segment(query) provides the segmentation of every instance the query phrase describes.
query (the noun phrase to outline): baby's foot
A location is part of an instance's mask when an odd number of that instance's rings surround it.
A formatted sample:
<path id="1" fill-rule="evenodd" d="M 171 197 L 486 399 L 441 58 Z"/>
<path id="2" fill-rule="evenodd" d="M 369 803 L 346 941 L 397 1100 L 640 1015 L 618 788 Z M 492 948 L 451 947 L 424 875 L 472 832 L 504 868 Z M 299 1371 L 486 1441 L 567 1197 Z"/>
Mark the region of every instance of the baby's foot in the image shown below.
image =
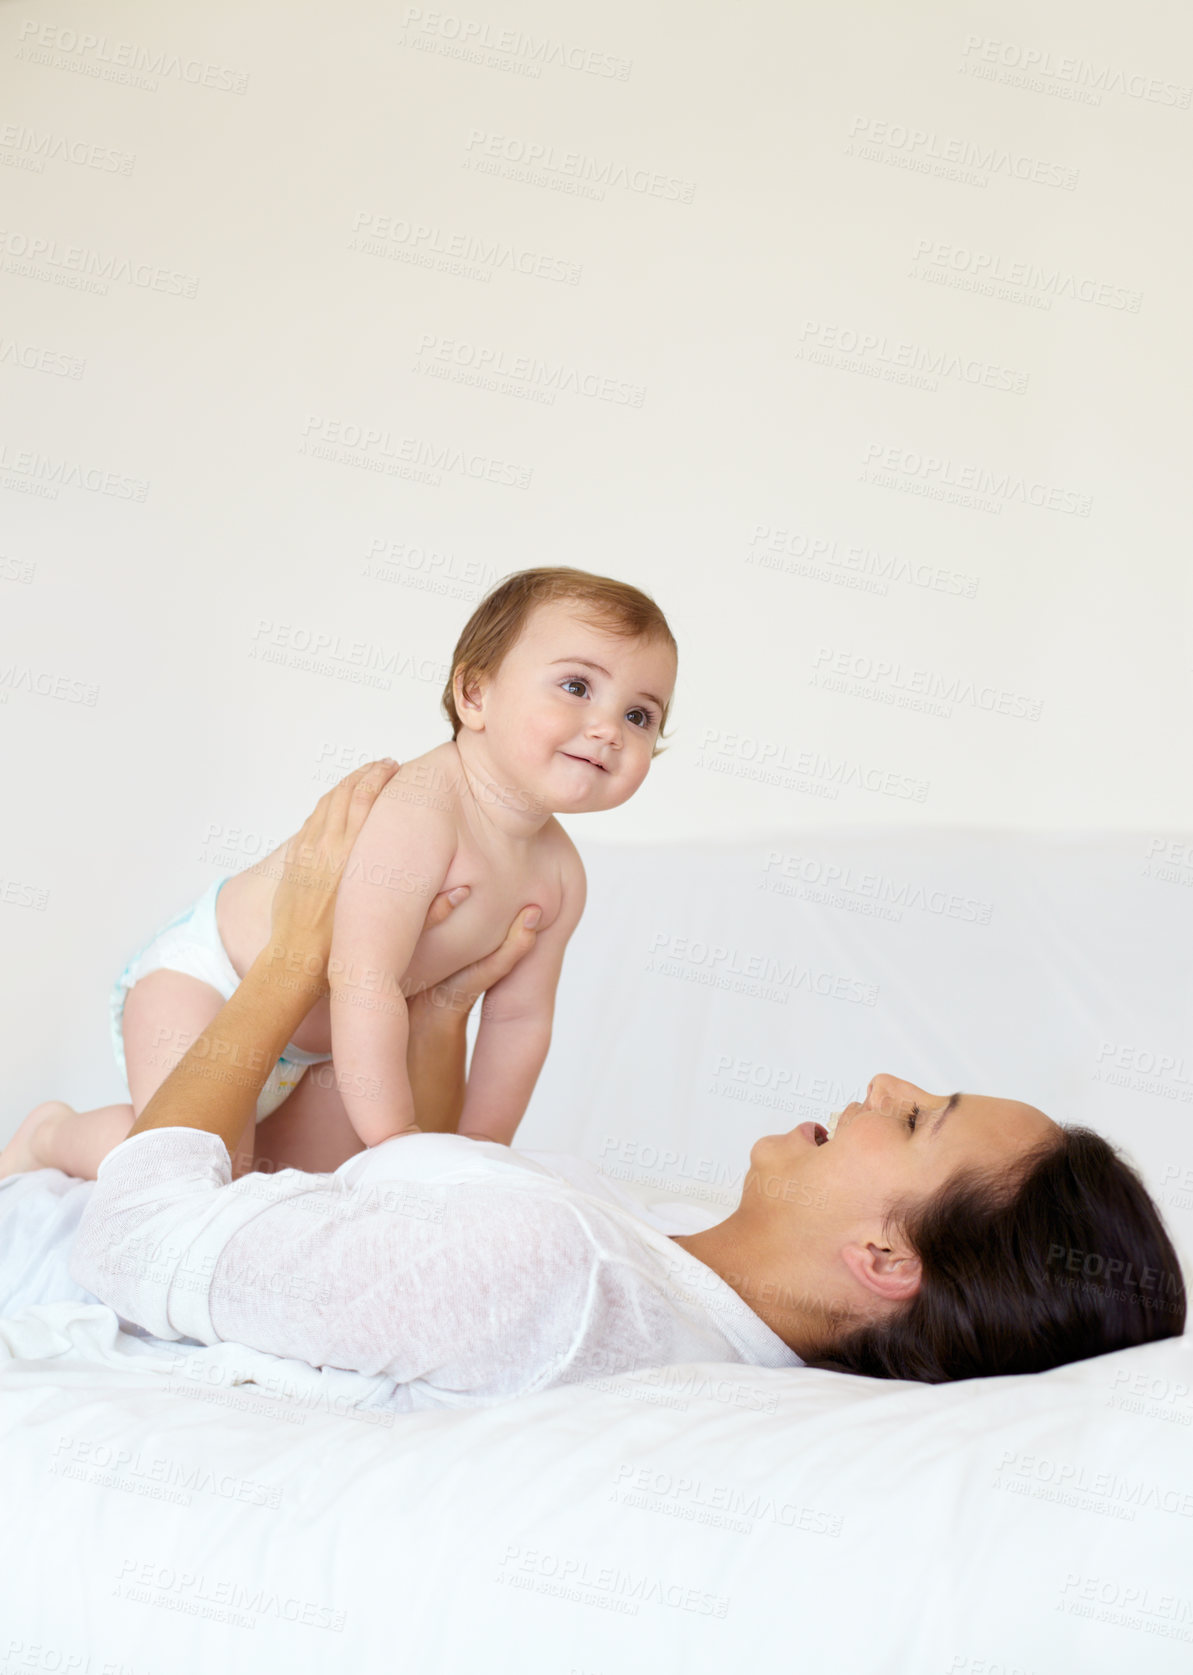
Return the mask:
<path id="1" fill-rule="evenodd" d="M 19 1173 L 38 1169 L 47 1166 L 44 1148 L 51 1127 L 64 1115 L 75 1115 L 74 1109 L 63 1101 L 51 1100 L 34 1107 L 22 1122 L 9 1142 L 0 1152 L 0 1179 Z"/>

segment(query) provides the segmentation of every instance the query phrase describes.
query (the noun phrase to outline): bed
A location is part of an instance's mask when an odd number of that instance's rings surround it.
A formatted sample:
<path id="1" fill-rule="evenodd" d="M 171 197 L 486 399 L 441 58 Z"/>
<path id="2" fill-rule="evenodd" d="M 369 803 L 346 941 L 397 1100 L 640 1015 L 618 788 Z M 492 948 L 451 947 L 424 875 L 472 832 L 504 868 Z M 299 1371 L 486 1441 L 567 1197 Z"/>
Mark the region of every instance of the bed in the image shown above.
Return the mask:
<path id="1" fill-rule="evenodd" d="M 187 1675 L 191 1671 L 519 1671 L 519 1675 L 813 1668 L 839 1675 L 1051 1675 L 1187 1671 L 1193 1661 L 1193 1362 L 1187 1336 L 1029 1376 L 931 1386 L 700 1363 L 596 1380 L 484 1411 L 394 1415 L 363 1381 L 226 1346 L 148 1357 L 101 1305 L 65 1301 L 26 1308 L 0 1321 L 0 1671 L 79 1671 L 83 1675 Z M 731 1208 L 752 1139 L 828 1113 L 883 1068 L 937 1089 L 999 1092 L 1032 1100 L 1063 1122 L 1089 1122 L 1125 1149 L 1157 1196 L 1187 1268 L 1193 1205 L 1188 884 L 1172 837 L 877 836 L 844 831 L 684 850 L 586 847 L 591 906 L 567 956 L 552 1053 L 518 1140 L 531 1149 L 570 1150 L 594 1159 L 640 1198 L 701 1208 L 710 1223 Z"/>

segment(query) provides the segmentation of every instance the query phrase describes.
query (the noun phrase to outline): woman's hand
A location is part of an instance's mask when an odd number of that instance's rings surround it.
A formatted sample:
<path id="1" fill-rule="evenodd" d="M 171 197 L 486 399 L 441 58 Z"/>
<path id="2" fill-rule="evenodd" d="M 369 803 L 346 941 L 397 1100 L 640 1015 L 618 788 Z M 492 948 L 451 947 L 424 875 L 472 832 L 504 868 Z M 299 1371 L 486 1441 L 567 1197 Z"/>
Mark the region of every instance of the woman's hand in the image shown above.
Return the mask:
<path id="1" fill-rule="evenodd" d="M 336 892 L 353 845 L 374 803 L 399 765 L 391 759 L 381 759 L 354 771 L 320 799 L 314 811 L 283 852 L 282 875 L 273 894 L 269 964 L 275 986 L 302 990 L 311 1002 L 328 992 L 326 969 L 331 947 Z M 532 904 L 519 911 L 498 947 L 437 985 L 408 995 L 410 1030 L 407 1061 L 419 1128 L 454 1132 L 462 1106 L 465 1081 L 465 1027 L 468 1014 L 478 997 L 510 972 L 534 945 L 541 908 Z M 469 886 L 462 885 L 438 894 L 430 904 L 423 928 L 439 925 L 469 894 Z"/>
<path id="2" fill-rule="evenodd" d="M 423 1131 L 457 1133 L 465 1094 L 466 1027 L 468 1013 L 478 997 L 505 976 L 534 945 L 541 908 L 532 905 L 517 912 L 500 946 L 431 989 L 419 991 L 408 999 L 410 1029 L 406 1062 L 419 1126 Z M 473 1139 L 491 1138 L 475 1133 Z"/>
<path id="3" fill-rule="evenodd" d="M 537 926 L 541 916 L 541 908 L 533 906 L 519 910 L 500 945 L 494 950 L 433 987 L 411 996 L 408 1005 L 444 1009 L 466 1016 L 479 996 L 511 971 L 514 967 L 535 944 Z M 438 898 L 432 906 L 433 912 L 438 904 Z M 433 923 L 429 913 L 427 923 Z M 442 918 L 450 908 L 445 908 Z"/>
<path id="4" fill-rule="evenodd" d="M 311 979 L 324 979 L 332 941 L 336 893 L 354 843 L 372 807 L 399 765 L 391 757 L 368 763 L 347 776 L 320 799 L 311 815 L 283 850 L 282 873 L 273 895 L 271 919 L 271 955 L 302 968 Z M 410 1003 L 429 1005 L 467 1014 L 479 995 L 507 974 L 533 946 L 541 909 L 531 905 L 517 914 L 499 947 L 431 989 L 410 996 Z M 424 920 L 424 930 L 440 924 L 469 895 L 469 885 L 460 885 L 434 896 Z"/>
<path id="5" fill-rule="evenodd" d="M 297 962 L 310 978 L 324 978 L 331 947 L 336 893 L 352 847 L 376 799 L 399 765 L 390 758 L 371 762 L 349 774 L 320 799 L 298 833 L 284 846 L 281 875 L 274 892 L 271 914 L 271 959 Z"/>
<path id="6" fill-rule="evenodd" d="M 272 899 L 270 960 L 277 968 L 307 978 L 314 995 L 327 993 L 326 970 L 332 942 L 336 893 L 355 841 L 377 798 L 398 768 L 397 762 L 389 758 L 370 762 L 353 772 L 322 797 L 298 833 L 285 846 L 280 877 Z M 469 886 L 461 885 L 448 892 L 440 892 L 430 904 L 423 928 L 430 928 L 442 922 L 469 894 Z"/>
<path id="7" fill-rule="evenodd" d="M 271 912 L 271 937 L 229 999 L 190 1046 L 144 1108 L 129 1134 L 165 1127 L 190 1127 L 219 1136 L 232 1156 L 253 1126 L 258 1095 L 280 1053 L 318 995 L 327 992 L 326 968 L 331 946 L 336 891 L 356 838 L 374 802 L 398 767 L 388 758 L 356 770 L 322 798 L 297 835 L 286 845 Z M 419 1031 L 418 1073 L 411 1062 L 411 1083 L 421 1117 L 420 1089 L 431 1088 L 431 1104 L 439 1120 L 426 1126 L 455 1128 L 461 1106 L 467 1008 L 483 988 L 499 980 L 534 943 L 534 933 L 522 923 L 528 913 L 523 909 L 500 948 L 440 987 L 448 1002 L 426 1009 L 438 1022 Z M 431 903 L 425 923 L 439 924 L 469 892 L 462 886 L 441 894 Z"/>

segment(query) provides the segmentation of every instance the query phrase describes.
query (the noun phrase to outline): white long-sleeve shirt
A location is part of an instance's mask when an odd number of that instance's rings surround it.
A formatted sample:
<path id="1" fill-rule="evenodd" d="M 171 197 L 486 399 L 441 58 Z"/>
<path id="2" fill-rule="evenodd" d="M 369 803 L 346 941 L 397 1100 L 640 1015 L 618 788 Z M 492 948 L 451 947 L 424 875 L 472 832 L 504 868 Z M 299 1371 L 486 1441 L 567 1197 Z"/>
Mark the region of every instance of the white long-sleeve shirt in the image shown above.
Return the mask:
<path id="1" fill-rule="evenodd" d="M 396 1403 L 414 1408 L 487 1404 L 561 1384 L 672 1363 L 724 1360 L 770 1367 L 801 1366 L 803 1362 L 714 1271 L 668 1238 L 666 1213 L 639 1207 L 586 1161 L 563 1154 L 528 1153 L 455 1135 L 417 1134 L 385 1141 L 324 1176 L 291 1170 L 231 1179 L 224 1142 L 196 1129 L 144 1131 L 121 1144 L 105 1159 L 78 1230 L 70 1266 L 75 1281 L 157 1338 L 237 1342 L 281 1356 L 393 1379 Z"/>

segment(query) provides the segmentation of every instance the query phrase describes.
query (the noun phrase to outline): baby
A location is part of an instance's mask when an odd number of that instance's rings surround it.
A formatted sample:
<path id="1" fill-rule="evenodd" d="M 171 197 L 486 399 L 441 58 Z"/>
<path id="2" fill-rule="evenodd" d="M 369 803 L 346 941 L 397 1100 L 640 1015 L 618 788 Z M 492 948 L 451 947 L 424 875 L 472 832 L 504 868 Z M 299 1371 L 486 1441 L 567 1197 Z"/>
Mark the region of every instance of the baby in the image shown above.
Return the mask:
<path id="1" fill-rule="evenodd" d="M 547 1052 L 563 953 L 585 905 L 585 875 L 577 850 L 553 815 L 612 809 L 628 800 L 646 777 L 673 692 L 678 652 L 665 618 L 653 601 L 628 584 L 569 568 L 541 568 L 509 576 L 483 600 L 459 637 L 443 702 L 454 737 L 400 768 L 378 796 L 351 851 L 336 901 L 327 995 L 312 1007 L 271 1073 L 256 1108 L 259 1123 L 289 1096 L 310 1064 L 332 1059 L 335 1074 L 311 1091 L 369 1147 L 415 1127 L 407 1065 L 407 995 L 442 981 L 500 944 L 517 910 L 532 902 L 542 909 L 534 948 L 487 994 L 471 1061 L 459 1133 L 510 1142 L 523 1115 Z M 121 974 L 112 998 L 113 1040 L 137 1116 L 190 1042 L 210 1023 L 267 941 L 281 847 L 253 867 L 212 885 L 187 913 L 170 922 Z M 135 1120 L 123 1105 L 77 1114 L 55 1102 L 53 1123 L 27 1120 L 0 1162 L 0 1174 L 43 1165 L 90 1176 Z M 468 897 L 434 928 L 423 928 L 431 899 L 464 884 Z"/>

